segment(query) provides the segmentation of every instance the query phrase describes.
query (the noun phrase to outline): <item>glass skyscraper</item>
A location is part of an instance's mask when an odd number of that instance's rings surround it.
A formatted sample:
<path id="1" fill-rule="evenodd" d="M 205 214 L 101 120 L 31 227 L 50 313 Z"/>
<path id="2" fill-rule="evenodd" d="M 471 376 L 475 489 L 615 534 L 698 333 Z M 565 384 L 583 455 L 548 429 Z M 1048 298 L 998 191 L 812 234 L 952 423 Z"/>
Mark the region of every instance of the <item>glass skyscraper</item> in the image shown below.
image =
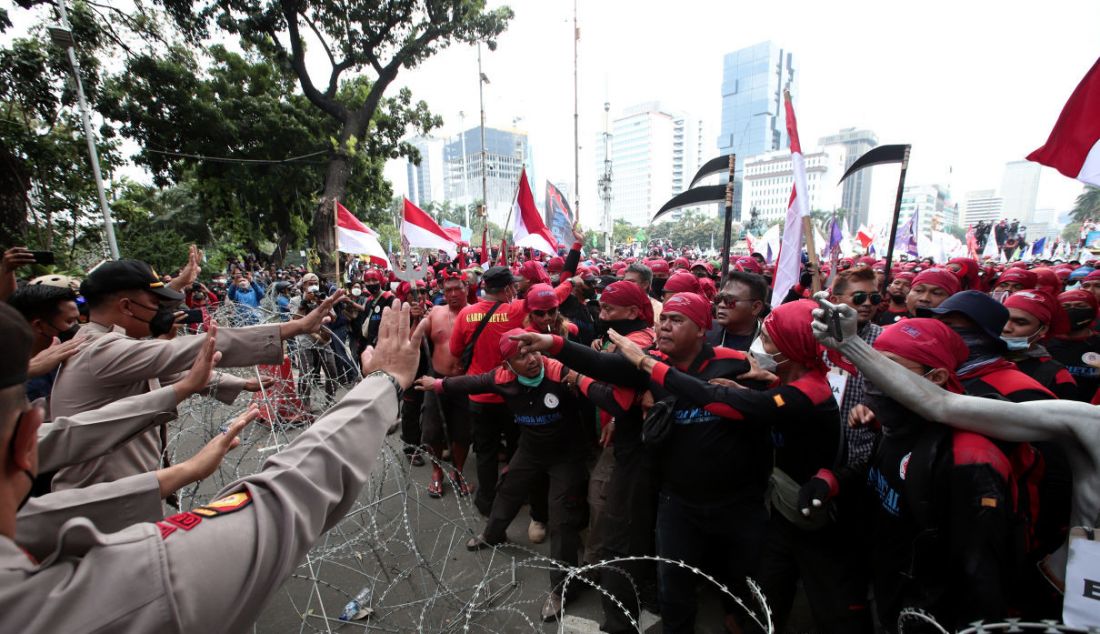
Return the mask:
<path id="1" fill-rule="evenodd" d="M 789 89 L 796 106 L 798 99 L 797 68 L 793 54 L 769 40 L 725 55 L 723 67 L 721 125 L 717 146 L 720 154 L 735 153 L 737 157 L 734 209 L 735 214 L 747 221 L 749 210 L 741 210 L 742 191 L 741 182 L 742 166 L 748 157 L 788 147 L 789 142 L 786 127 L 783 91 Z"/>

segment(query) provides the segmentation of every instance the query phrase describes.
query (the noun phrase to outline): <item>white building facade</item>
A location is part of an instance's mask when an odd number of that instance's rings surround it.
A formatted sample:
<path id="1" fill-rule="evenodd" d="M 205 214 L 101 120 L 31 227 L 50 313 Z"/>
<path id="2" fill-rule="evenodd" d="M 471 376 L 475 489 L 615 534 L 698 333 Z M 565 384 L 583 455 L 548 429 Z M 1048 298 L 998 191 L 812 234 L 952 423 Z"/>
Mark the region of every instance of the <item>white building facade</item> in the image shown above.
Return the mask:
<path id="1" fill-rule="evenodd" d="M 779 150 L 748 158 L 745 162 L 743 175 L 743 209 L 747 215 L 755 208 L 761 223 L 768 224 L 785 218 L 790 201 L 793 184 L 792 160 L 789 150 Z M 804 153 L 810 210 L 831 212 L 841 207 L 843 188 L 836 185 L 843 174 L 846 155 L 845 147 L 838 145 L 831 145 Z"/>

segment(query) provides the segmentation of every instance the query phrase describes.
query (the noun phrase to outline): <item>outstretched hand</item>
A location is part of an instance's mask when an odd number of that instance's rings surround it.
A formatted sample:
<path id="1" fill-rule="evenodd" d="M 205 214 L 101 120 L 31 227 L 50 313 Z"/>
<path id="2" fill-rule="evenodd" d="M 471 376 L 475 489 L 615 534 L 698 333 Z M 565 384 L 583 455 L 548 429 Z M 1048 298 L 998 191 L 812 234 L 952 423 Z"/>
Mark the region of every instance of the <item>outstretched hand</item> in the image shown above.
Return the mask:
<path id="1" fill-rule="evenodd" d="M 183 379 L 173 384 L 177 401 L 181 402 L 188 397 L 201 391 L 207 386 L 213 374 L 214 368 L 221 359 L 222 353 L 216 349 L 217 325 L 212 323 L 206 335 L 203 344 L 190 369 Z"/>
<path id="2" fill-rule="evenodd" d="M 645 352 L 633 341 L 612 329 L 608 331 L 608 338 L 615 344 L 617 352 L 621 353 L 633 365 L 637 366 L 646 356 Z"/>
<path id="3" fill-rule="evenodd" d="M 510 339 L 520 342 L 520 353 L 537 352 L 546 352 L 553 346 L 553 338 L 551 335 L 531 332 L 526 332 L 521 334 L 512 335 Z"/>
<path id="4" fill-rule="evenodd" d="M 823 291 L 815 294 L 814 298 L 821 307 L 813 311 L 814 320 L 811 325 L 816 339 L 823 345 L 829 348 L 836 349 L 840 347 L 841 343 L 835 336 L 838 327 L 842 340 L 848 340 L 857 337 L 857 314 L 853 308 L 845 304 L 834 304 L 828 301 L 829 292 Z"/>
<path id="5" fill-rule="evenodd" d="M 331 321 L 332 317 L 332 308 L 334 304 L 342 300 L 345 294 L 344 289 L 339 289 L 323 301 L 315 308 L 302 318 L 291 323 L 297 324 L 302 330 L 302 334 L 318 334 L 323 326 Z"/>
<path id="6" fill-rule="evenodd" d="M 254 404 L 226 427 L 224 432 L 218 434 L 193 456 L 184 461 L 159 470 L 156 473 L 160 488 L 161 498 L 170 498 L 178 489 L 208 477 L 218 469 L 228 452 L 240 444 L 239 434 L 250 423 L 260 415 L 258 405 Z"/>

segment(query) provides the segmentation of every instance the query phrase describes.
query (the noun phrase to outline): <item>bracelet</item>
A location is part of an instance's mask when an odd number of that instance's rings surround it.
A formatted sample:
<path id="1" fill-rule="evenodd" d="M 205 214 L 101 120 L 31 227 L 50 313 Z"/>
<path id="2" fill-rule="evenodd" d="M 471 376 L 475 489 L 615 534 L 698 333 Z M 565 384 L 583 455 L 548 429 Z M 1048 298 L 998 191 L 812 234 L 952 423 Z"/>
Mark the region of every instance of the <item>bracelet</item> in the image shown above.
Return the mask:
<path id="1" fill-rule="evenodd" d="M 389 380 L 396 392 L 397 398 L 400 402 L 404 392 L 397 380 L 388 372 L 380 369 L 372 372 L 365 377 L 368 378 L 375 376 L 382 376 Z"/>

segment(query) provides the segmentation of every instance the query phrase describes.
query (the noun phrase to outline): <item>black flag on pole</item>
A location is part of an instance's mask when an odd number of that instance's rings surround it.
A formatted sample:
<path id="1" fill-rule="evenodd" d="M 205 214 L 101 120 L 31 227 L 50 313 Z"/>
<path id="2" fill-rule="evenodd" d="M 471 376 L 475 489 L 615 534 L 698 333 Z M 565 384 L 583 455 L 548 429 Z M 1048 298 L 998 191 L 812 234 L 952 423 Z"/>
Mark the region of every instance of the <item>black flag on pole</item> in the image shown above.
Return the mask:
<path id="1" fill-rule="evenodd" d="M 725 172 L 729 170 L 729 155 L 723 155 L 710 160 L 701 167 L 694 176 L 689 186 L 689 189 L 694 187 L 701 180 L 709 176 Z"/>
<path id="2" fill-rule="evenodd" d="M 872 149 L 864 154 L 851 165 L 837 184 L 841 183 L 854 173 L 864 168 L 875 165 L 903 162 L 906 152 L 911 146 L 902 144 L 900 145 L 889 145 L 879 146 Z"/>
<path id="3" fill-rule="evenodd" d="M 725 198 L 727 189 L 726 185 L 714 185 L 689 189 L 675 196 L 663 205 L 653 217 L 651 221 L 655 221 L 664 214 L 677 209 L 685 207 L 723 202 Z M 728 158 L 725 158 L 726 164 L 728 170 Z"/>

